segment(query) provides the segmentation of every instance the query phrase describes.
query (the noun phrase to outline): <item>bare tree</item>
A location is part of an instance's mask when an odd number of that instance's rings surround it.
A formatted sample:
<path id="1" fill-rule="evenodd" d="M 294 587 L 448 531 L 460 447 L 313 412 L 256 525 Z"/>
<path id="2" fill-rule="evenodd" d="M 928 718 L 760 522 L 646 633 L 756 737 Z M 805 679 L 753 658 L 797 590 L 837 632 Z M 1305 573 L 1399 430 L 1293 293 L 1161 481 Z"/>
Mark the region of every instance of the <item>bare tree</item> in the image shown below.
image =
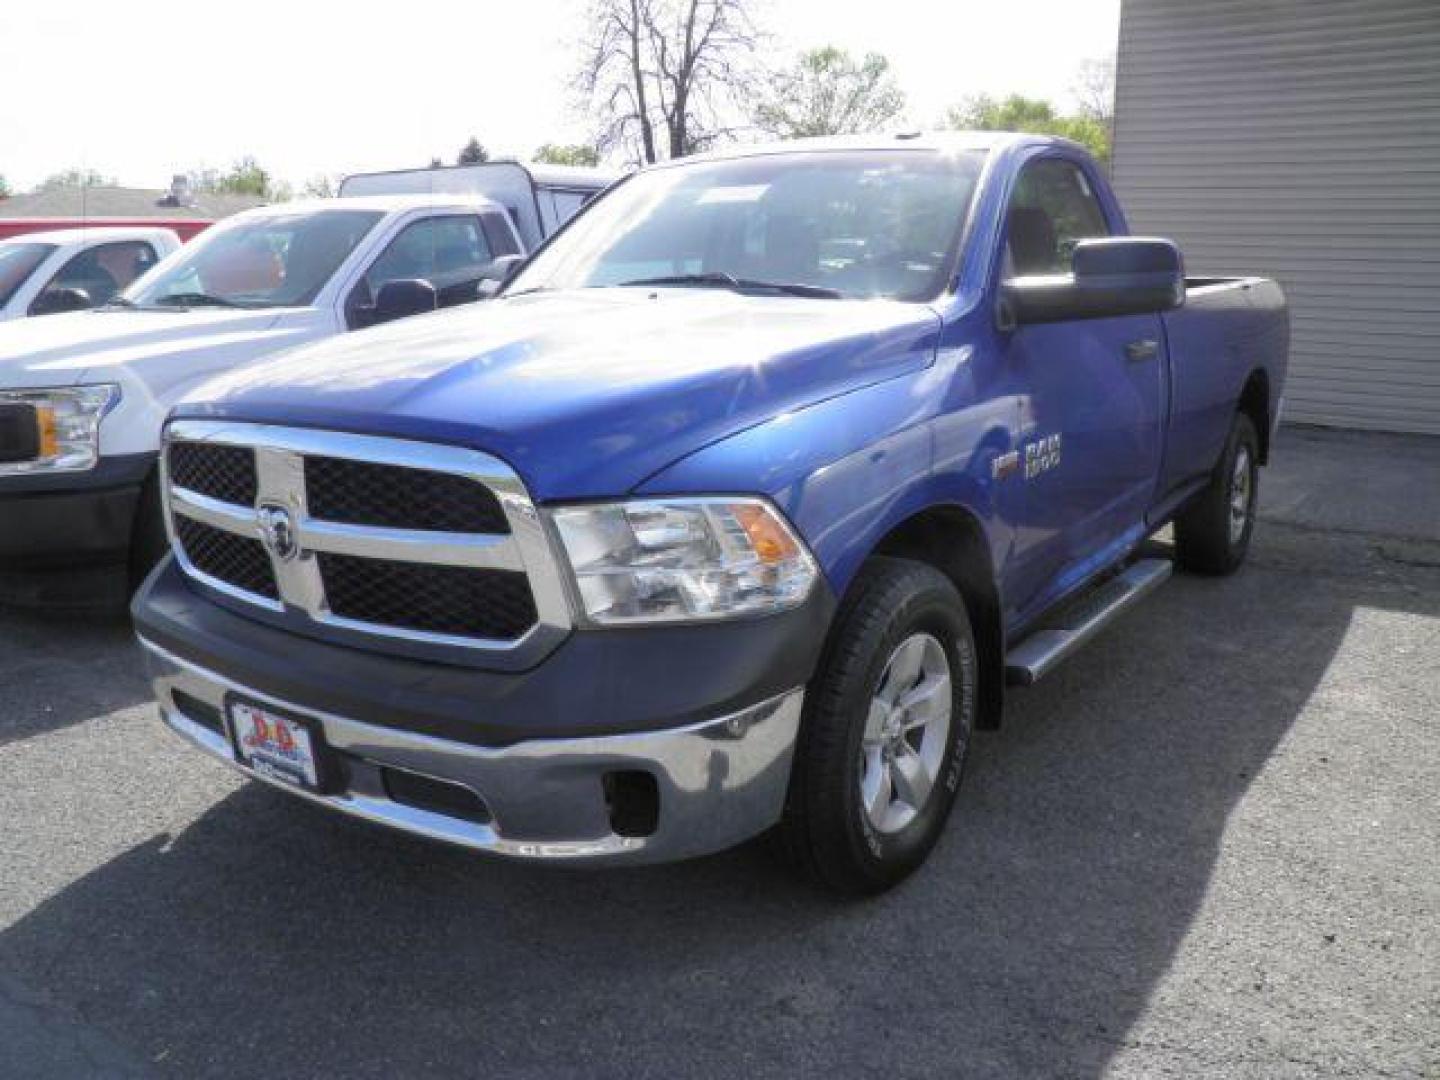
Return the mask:
<path id="1" fill-rule="evenodd" d="M 1071 86 L 1071 91 L 1078 105 L 1080 115 L 1109 125 L 1113 119 L 1115 94 L 1116 65 L 1113 57 L 1087 59 L 1081 62 Z"/>
<path id="2" fill-rule="evenodd" d="M 592 0 L 578 87 L 597 117 L 595 140 L 601 151 L 620 151 L 644 163 L 692 153 L 727 133 L 724 117 L 748 81 L 750 59 L 759 38 L 743 0 Z"/>
<path id="3" fill-rule="evenodd" d="M 657 161 L 655 134 L 649 99 L 651 74 L 647 69 L 642 11 L 651 0 L 594 0 L 588 15 L 588 37 L 584 44 L 584 60 L 577 82 L 581 94 L 598 115 L 594 139 L 600 151 L 621 150 L 632 154 L 638 139 L 639 160 L 648 163 Z"/>

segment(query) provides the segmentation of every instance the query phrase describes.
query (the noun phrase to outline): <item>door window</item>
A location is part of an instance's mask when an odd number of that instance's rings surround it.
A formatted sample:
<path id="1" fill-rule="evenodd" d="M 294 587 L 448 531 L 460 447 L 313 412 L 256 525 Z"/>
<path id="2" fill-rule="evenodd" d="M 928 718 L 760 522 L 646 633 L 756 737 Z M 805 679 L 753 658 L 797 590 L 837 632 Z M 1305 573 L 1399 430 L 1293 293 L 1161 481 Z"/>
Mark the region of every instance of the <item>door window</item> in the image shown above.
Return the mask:
<path id="1" fill-rule="evenodd" d="M 43 307 L 46 295 L 59 290 L 75 289 L 84 291 L 95 306 L 105 304 L 158 262 L 156 252 L 150 243 L 140 240 L 98 245 L 80 253 L 68 261 L 33 302 Z"/>
<path id="2" fill-rule="evenodd" d="M 1017 181 L 1008 216 L 1004 276 L 1069 273 L 1074 249 L 1079 240 L 1108 236 L 1110 230 L 1094 189 L 1082 170 L 1072 162 L 1057 158 L 1044 158 L 1026 165 Z"/>
<path id="3" fill-rule="evenodd" d="M 471 214 L 425 218 L 407 225 L 375 261 L 352 294 L 349 306 L 353 325 L 357 311 L 372 304 L 381 286 L 389 281 L 423 279 L 435 287 L 441 308 L 477 300 L 477 286 L 494 257 L 478 217 Z"/>

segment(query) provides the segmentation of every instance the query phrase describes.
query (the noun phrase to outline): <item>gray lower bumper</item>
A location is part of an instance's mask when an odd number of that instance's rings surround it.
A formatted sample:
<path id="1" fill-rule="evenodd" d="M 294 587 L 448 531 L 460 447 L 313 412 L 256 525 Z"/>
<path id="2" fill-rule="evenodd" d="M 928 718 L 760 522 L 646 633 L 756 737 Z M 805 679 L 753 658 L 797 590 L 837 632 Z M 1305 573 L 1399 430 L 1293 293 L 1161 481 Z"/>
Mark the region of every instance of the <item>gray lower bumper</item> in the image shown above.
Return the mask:
<path id="1" fill-rule="evenodd" d="M 374 822 L 481 851 L 522 858 L 627 863 L 667 861 L 719 851 L 758 834 L 780 820 L 803 700 L 800 688 L 740 712 L 682 728 L 628 735 L 529 741 L 502 748 L 484 748 L 350 720 L 261 694 L 186 662 L 142 639 L 162 716 L 169 727 L 195 745 L 251 775 L 307 799 Z M 330 748 L 345 760 L 346 788 L 334 794 L 312 794 L 252 772 L 235 763 L 228 738 L 181 711 L 176 691 L 220 713 L 230 692 L 316 719 Z M 395 769 L 463 786 L 476 794 L 489 810 L 490 820 L 484 824 L 393 801 L 387 794 L 381 769 Z M 654 775 L 659 791 L 658 827 L 648 836 L 621 836 L 612 829 L 603 786 L 605 773 L 636 769 Z"/>

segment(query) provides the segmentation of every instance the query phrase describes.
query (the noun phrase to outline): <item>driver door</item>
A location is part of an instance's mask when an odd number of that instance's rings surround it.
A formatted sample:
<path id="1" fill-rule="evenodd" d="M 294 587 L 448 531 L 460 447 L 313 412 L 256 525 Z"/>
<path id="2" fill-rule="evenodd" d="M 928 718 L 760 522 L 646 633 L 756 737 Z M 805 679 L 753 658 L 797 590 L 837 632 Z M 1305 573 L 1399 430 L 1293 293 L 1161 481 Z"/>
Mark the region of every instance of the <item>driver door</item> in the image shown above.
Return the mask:
<path id="1" fill-rule="evenodd" d="M 1007 597 L 1011 616 L 1023 623 L 1141 539 L 1160 466 L 1166 363 L 1164 338 L 1158 314 L 1147 314 L 1021 325 L 1007 333 L 1004 359 L 1019 386 L 1026 387 L 1017 472 L 1024 494 Z M 1111 224 L 1084 166 L 1069 157 L 1045 155 L 1030 160 L 1020 172 L 1007 213 L 1007 245 L 1002 276 L 1070 273 L 1073 248 L 1079 240 L 1111 235 Z"/>

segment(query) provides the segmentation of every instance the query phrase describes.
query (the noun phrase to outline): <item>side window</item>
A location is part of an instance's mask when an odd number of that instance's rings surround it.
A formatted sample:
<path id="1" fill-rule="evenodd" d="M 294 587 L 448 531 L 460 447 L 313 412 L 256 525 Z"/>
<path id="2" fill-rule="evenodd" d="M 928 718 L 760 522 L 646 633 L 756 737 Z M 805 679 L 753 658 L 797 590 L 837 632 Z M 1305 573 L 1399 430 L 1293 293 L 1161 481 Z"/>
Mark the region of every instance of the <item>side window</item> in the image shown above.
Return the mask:
<path id="1" fill-rule="evenodd" d="M 99 245 L 82 252 L 66 263 L 38 296 L 32 305 L 44 308 L 46 295 L 61 290 L 75 289 L 84 291 L 94 305 L 105 304 L 158 262 L 153 245 L 140 240 Z"/>
<path id="2" fill-rule="evenodd" d="M 1092 186 L 1081 169 L 1071 162 L 1055 158 L 1046 158 L 1028 164 L 1020 174 L 1007 218 L 1007 242 L 1004 276 L 1069 273 L 1074 247 L 1079 240 L 1111 235 L 1104 214 Z"/>
<path id="3" fill-rule="evenodd" d="M 510 225 L 510 221 L 506 215 L 499 212 L 488 212 L 482 215 L 482 222 L 487 242 L 495 257 L 522 253 Z"/>
<path id="4" fill-rule="evenodd" d="M 424 279 L 436 288 L 441 308 L 477 300 L 477 286 L 494 257 L 478 217 L 472 214 L 425 218 L 407 225 L 374 262 L 352 295 L 349 308 L 371 305 L 380 287 L 391 280 Z"/>
<path id="5" fill-rule="evenodd" d="M 556 191 L 554 195 L 554 200 L 557 226 L 565 223 L 584 206 L 588 199 L 587 193 L 567 191 Z"/>

